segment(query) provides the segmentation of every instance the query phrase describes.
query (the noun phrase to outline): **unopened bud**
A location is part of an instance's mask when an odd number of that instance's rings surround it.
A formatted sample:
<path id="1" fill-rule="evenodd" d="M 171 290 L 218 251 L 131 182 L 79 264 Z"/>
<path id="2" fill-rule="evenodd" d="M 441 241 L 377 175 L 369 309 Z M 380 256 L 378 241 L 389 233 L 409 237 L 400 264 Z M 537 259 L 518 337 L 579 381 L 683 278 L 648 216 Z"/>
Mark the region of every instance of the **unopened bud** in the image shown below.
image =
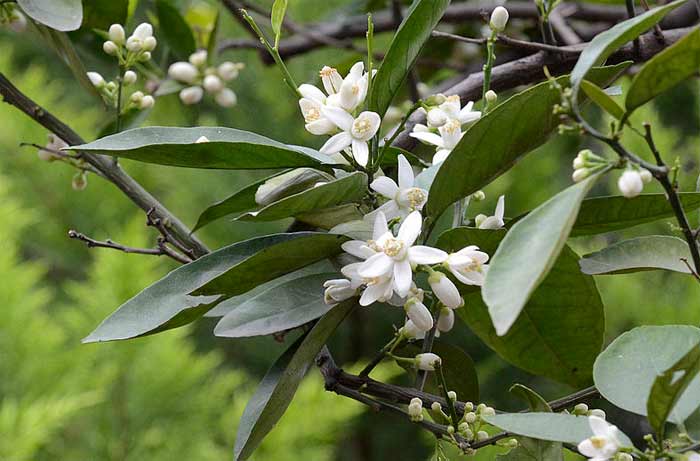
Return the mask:
<path id="1" fill-rule="evenodd" d="M 583 168 L 579 169 L 575 169 L 572 175 L 572 180 L 577 183 L 585 179 L 589 176 L 590 176 L 590 170 L 587 168 Z"/>
<path id="2" fill-rule="evenodd" d="M 481 226 L 481 224 L 489 217 L 484 214 L 479 214 L 474 218 L 475 224 L 475 225 L 477 228 Z"/>
<path id="3" fill-rule="evenodd" d="M 193 65 L 199 67 L 203 66 L 207 63 L 208 54 L 206 50 L 199 50 L 189 56 L 189 62 Z"/>
<path id="4" fill-rule="evenodd" d="M 96 88 L 100 89 L 104 87 L 106 83 L 103 77 L 99 73 L 95 72 L 87 72 L 87 76 L 91 82 Z"/>
<path id="5" fill-rule="evenodd" d="M 455 429 L 453 425 L 448 425 L 447 427 L 447 431 L 449 434 L 453 434 L 455 433 Z"/>
<path id="6" fill-rule="evenodd" d="M 417 328 L 423 331 L 429 331 L 433 326 L 433 319 L 432 315 L 426 306 L 416 298 L 409 298 L 404 305 L 404 309 L 408 318 L 414 323 Z"/>
<path id="7" fill-rule="evenodd" d="M 123 80 L 124 85 L 129 85 L 135 83 L 137 80 L 137 74 L 133 71 L 129 70 L 124 73 Z"/>
<path id="8" fill-rule="evenodd" d="M 630 454 L 626 453 L 618 453 L 616 457 L 615 456 L 616 461 L 634 461 L 634 459 Z M 688 458 L 691 459 L 693 458 Z"/>
<path id="9" fill-rule="evenodd" d="M 642 192 L 644 183 L 639 172 L 628 168 L 620 177 L 618 181 L 618 187 L 623 195 L 628 198 L 633 198 L 637 196 Z"/>
<path id="10" fill-rule="evenodd" d="M 214 75 L 207 75 L 203 81 L 203 87 L 207 92 L 212 93 L 217 93 L 223 89 L 224 87 L 222 80 L 218 76 Z"/>
<path id="11" fill-rule="evenodd" d="M 642 180 L 644 184 L 646 184 L 652 181 L 653 177 L 650 171 L 646 169 L 641 169 L 640 173 L 639 173 Z"/>
<path id="12" fill-rule="evenodd" d="M 503 31 L 507 24 L 509 18 L 509 14 L 506 8 L 498 5 L 493 11 L 491 15 L 490 22 L 490 26 L 494 31 L 499 32 Z"/>
<path id="13" fill-rule="evenodd" d="M 447 394 L 449 399 L 454 402 L 457 400 L 457 395 L 455 391 L 448 391 L 448 393 Z"/>
<path id="14" fill-rule="evenodd" d="M 179 97 L 182 102 L 187 105 L 191 105 L 196 104 L 200 102 L 203 96 L 203 89 L 198 86 L 192 86 L 182 89 L 179 94 Z"/>
<path id="15" fill-rule="evenodd" d="M 440 93 L 432 95 L 425 99 L 425 104 L 429 106 L 437 106 L 445 102 L 446 101 L 446 97 L 443 93 Z"/>
<path id="16" fill-rule="evenodd" d="M 215 101 L 221 106 L 226 108 L 234 106 L 236 104 L 237 100 L 236 94 L 229 88 L 225 88 L 218 92 L 215 97 Z"/>
<path id="17" fill-rule="evenodd" d="M 414 365 L 417 369 L 425 371 L 434 371 L 437 366 L 438 368 L 441 364 L 441 360 L 439 356 L 433 353 L 422 353 L 415 356 L 414 361 Z"/>
<path id="18" fill-rule="evenodd" d="M 223 80 L 228 81 L 232 80 L 238 77 L 240 69 L 241 69 L 245 66 L 241 63 L 235 63 L 227 61 L 218 66 L 217 71 L 218 74 Z"/>
<path id="19" fill-rule="evenodd" d="M 110 40 L 116 44 L 120 45 L 124 44 L 125 38 L 125 32 L 123 27 L 119 24 L 112 24 L 109 29 L 108 35 Z"/>
<path id="20" fill-rule="evenodd" d="M 486 197 L 485 193 L 481 190 L 480 190 L 478 191 L 477 191 L 471 195 L 471 200 L 478 202 L 483 201 Z"/>
<path id="21" fill-rule="evenodd" d="M 492 90 L 488 90 L 485 95 L 486 102 L 489 104 L 494 104 L 497 100 L 497 96 L 496 92 Z"/>
<path id="22" fill-rule="evenodd" d="M 139 91 L 135 91 L 130 97 L 130 101 L 136 105 L 140 105 L 144 97 L 145 96 L 143 92 Z"/>
<path id="23" fill-rule="evenodd" d="M 465 413 L 463 418 L 465 422 L 470 423 L 470 424 L 475 422 L 477 418 L 477 416 L 474 412 L 470 411 L 470 412 Z"/>
<path id="24" fill-rule="evenodd" d="M 443 307 L 440 311 L 440 314 L 438 318 L 437 325 L 438 330 L 442 332 L 447 332 L 451 331 L 454 325 L 454 320 L 455 318 L 453 310 L 447 307 Z"/>
<path id="25" fill-rule="evenodd" d="M 481 412 L 482 415 L 485 416 L 494 416 L 495 414 L 495 409 L 489 406 L 486 406 Z"/>
<path id="26" fill-rule="evenodd" d="M 141 62 L 145 62 L 150 60 L 152 56 L 150 52 L 149 51 L 145 51 L 139 56 L 138 60 Z"/>
<path id="27" fill-rule="evenodd" d="M 199 75 L 198 69 L 190 63 L 182 61 L 174 63 L 169 67 L 168 72 L 169 77 L 175 80 L 186 83 L 192 83 L 196 80 Z"/>
<path id="28" fill-rule="evenodd" d="M 411 420 L 415 422 L 423 421 L 423 411 L 422 400 L 419 398 L 413 398 L 408 406 L 408 413 Z"/>
<path id="29" fill-rule="evenodd" d="M 107 54 L 111 56 L 115 56 L 117 55 L 119 51 L 119 47 L 118 46 L 115 42 L 111 41 L 107 41 L 103 43 L 103 51 Z"/>
<path id="30" fill-rule="evenodd" d="M 477 439 L 478 441 L 482 441 L 487 439 L 489 438 L 489 434 L 485 431 L 478 431 L 477 434 Z"/>
<path id="31" fill-rule="evenodd" d="M 576 405 L 575 406 L 573 410 L 574 414 L 578 414 L 583 415 L 588 413 L 589 409 L 588 405 L 584 403 L 580 403 Z"/>
<path id="32" fill-rule="evenodd" d="M 140 109 L 148 109 L 153 107 L 155 103 L 155 99 L 150 95 L 145 95 L 142 99 L 139 105 Z"/>

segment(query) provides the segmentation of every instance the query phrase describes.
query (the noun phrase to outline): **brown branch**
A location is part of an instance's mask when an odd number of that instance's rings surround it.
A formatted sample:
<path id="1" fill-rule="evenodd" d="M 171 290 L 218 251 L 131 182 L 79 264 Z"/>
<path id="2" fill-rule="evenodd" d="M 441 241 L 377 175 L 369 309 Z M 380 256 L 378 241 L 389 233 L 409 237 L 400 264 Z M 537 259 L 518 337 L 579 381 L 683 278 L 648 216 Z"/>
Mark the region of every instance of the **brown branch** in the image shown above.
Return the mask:
<path id="1" fill-rule="evenodd" d="M 547 51 L 552 52 L 578 55 L 583 50 L 570 48 L 559 46 L 549 45 L 544 43 L 527 41 L 514 39 L 504 35 L 498 35 L 497 39 L 497 43 L 514 48 L 531 51 Z M 433 31 L 431 36 L 441 38 L 446 38 L 457 41 L 480 45 L 485 45 L 488 39 L 484 38 L 474 38 L 466 37 L 450 33 L 439 31 Z"/>
<path id="2" fill-rule="evenodd" d="M 188 249 L 195 257 L 199 257 L 209 252 L 208 248 L 198 239 L 192 235 L 189 229 L 174 215 L 152 195 L 122 169 L 111 157 L 86 153 L 80 153 L 82 159 L 94 167 L 101 175 L 119 188 L 129 199 L 146 212 L 152 210 L 152 215 L 160 219 L 164 225 L 164 231 L 169 242 Z M 70 145 L 79 145 L 84 143 L 83 139 L 67 125 L 54 116 L 23 93 L 8 80 L 4 74 L 0 73 L 0 92 L 5 102 L 14 106 L 20 110 Z"/>
<path id="3" fill-rule="evenodd" d="M 157 248 L 141 248 L 126 246 L 115 242 L 109 239 L 102 241 L 96 240 L 74 230 L 69 230 L 68 234 L 69 238 L 78 240 L 83 242 L 90 248 L 105 248 L 112 249 L 126 253 L 159 256 L 167 256 L 183 264 L 186 264 L 191 261 L 178 253 L 167 247 L 162 239 L 159 239 Z"/>

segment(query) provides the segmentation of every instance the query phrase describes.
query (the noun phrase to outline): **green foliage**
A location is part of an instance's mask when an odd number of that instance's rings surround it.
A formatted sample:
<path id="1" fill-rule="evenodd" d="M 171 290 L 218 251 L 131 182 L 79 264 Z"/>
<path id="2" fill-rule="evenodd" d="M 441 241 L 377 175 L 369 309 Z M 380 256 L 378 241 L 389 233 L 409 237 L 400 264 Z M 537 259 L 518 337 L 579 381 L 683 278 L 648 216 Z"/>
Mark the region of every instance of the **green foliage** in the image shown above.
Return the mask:
<path id="1" fill-rule="evenodd" d="M 196 45 L 194 36 L 191 29 L 176 7 L 167 0 L 156 0 L 155 4 L 156 8 L 156 12 L 159 24 L 159 31 L 165 43 L 171 50 L 174 55 L 182 60 L 186 60 L 190 55 L 196 51 Z"/>

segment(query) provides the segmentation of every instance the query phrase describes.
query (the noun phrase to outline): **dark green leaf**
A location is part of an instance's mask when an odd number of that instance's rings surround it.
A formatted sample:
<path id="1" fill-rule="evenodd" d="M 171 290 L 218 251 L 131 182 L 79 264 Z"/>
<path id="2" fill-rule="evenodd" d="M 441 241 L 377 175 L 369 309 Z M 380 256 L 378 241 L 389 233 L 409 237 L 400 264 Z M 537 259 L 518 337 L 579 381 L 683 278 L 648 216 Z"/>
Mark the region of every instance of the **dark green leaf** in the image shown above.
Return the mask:
<path id="1" fill-rule="evenodd" d="M 535 391 L 521 384 L 515 383 L 508 391 L 516 395 L 517 395 L 527 402 L 530 410 L 534 412 L 552 412 L 551 408 L 546 400 Z"/>
<path id="2" fill-rule="evenodd" d="M 295 216 L 296 220 L 320 229 L 330 230 L 339 225 L 353 221 L 362 219 L 363 215 L 356 204 L 347 204 L 333 207 L 299 214 Z"/>
<path id="3" fill-rule="evenodd" d="M 663 440 L 664 426 L 679 400 L 700 370 L 700 345 L 695 345 L 692 349 L 670 368 L 657 377 L 652 386 L 647 403 L 647 414 L 650 423 L 658 435 L 659 440 Z M 700 405 L 700 395 L 694 395 L 696 408 Z M 681 415 L 675 415 L 674 420 L 686 419 Z"/>
<path id="4" fill-rule="evenodd" d="M 251 399 L 247 404 L 240 422 L 236 439 L 234 451 L 236 461 L 248 459 L 267 434 L 272 430 L 289 405 L 302 379 L 312 364 L 316 356 L 331 335 L 354 307 L 354 301 L 347 301 L 336 306 L 332 310 L 322 317 L 309 333 L 295 342 L 275 363 L 265 376 Z"/>
<path id="5" fill-rule="evenodd" d="M 127 339 L 179 326 L 201 316 L 222 300 L 217 296 L 193 296 L 188 294 L 223 273 L 233 273 L 242 272 L 240 283 L 231 289 L 232 295 L 244 293 L 258 285 L 337 253 L 342 242 L 335 236 L 329 237 L 325 234 L 306 232 L 290 234 L 278 234 L 255 238 L 228 246 L 204 256 L 193 262 L 179 267 L 132 298 L 99 325 L 83 342 L 92 342 Z M 267 267 L 270 260 L 276 260 L 275 268 Z"/>
<path id="6" fill-rule="evenodd" d="M 511 228 L 491 260 L 482 292 L 496 331 L 500 335 L 506 334 L 517 318 L 533 292 L 547 275 L 565 244 L 575 220 L 582 200 L 600 175 L 594 175 L 577 184 L 566 189 L 535 209 Z"/>
<path id="7" fill-rule="evenodd" d="M 665 15 L 685 2 L 685 0 L 677 0 L 666 5 L 658 7 L 625 21 L 621 22 L 597 35 L 582 52 L 571 74 L 571 84 L 575 97 L 582 82 L 592 68 L 603 64 L 608 57 L 620 47 L 636 38 L 659 22 Z"/>
<path id="8" fill-rule="evenodd" d="M 655 56 L 644 65 L 636 75 L 628 91 L 625 102 L 626 109 L 630 112 L 666 91 L 696 74 L 700 68 L 700 29 L 696 29 L 668 48 Z"/>
<path id="9" fill-rule="evenodd" d="M 281 219 L 330 207 L 336 205 L 360 200 L 367 192 L 367 176 L 359 171 L 335 180 L 325 183 L 296 194 L 286 197 L 267 206 L 257 211 L 245 214 L 236 219 L 244 221 L 271 221 Z"/>
<path id="10" fill-rule="evenodd" d="M 182 167 L 218 169 L 265 169 L 303 167 L 320 167 L 327 164 L 327 159 L 317 152 L 312 157 L 310 148 L 303 151 L 297 147 L 288 146 L 257 134 L 230 128 L 213 127 L 180 128 L 166 127 L 148 127 L 130 130 L 71 148 L 80 151 L 98 153 L 137 160 L 143 162 Z M 195 142 L 202 136 L 206 137 L 210 142 Z"/>
<path id="11" fill-rule="evenodd" d="M 128 12 L 129 0 L 92 0 L 86 1 L 83 6 L 84 14 L 83 26 L 88 28 L 106 30 L 114 23 L 125 24 Z"/>
<path id="12" fill-rule="evenodd" d="M 465 306 L 455 312 L 484 342 L 506 360 L 516 366 L 537 375 L 545 376 L 575 386 L 584 386 L 590 383 L 592 365 L 603 344 L 605 326 L 603 305 L 592 277 L 582 274 L 578 267 L 578 256 L 566 246 L 550 273 L 535 291 L 517 321 L 505 336 L 498 336 L 494 329 L 486 307 L 481 298 L 481 293 L 472 289 L 461 289 L 465 300 Z M 448 252 L 455 251 L 469 245 L 476 245 L 489 254 L 493 254 L 504 234 L 504 230 L 482 230 L 470 228 L 456 228 L 441 235 L 437 245 Z"/>
<path id="13" fill-rule="evenodd" d="M 292 234 L 277 234 L 281 237 L 292 235 L 297 237 L 268 248 L 263 249 L 247 259 L 213 274 L 196 289 L 191 290 L 193 295 L 208 295 L 221 294 L 229 296 L 235 296 L 243 293 L 263 283 L 302 267 L 338 254 L 342 252 L 340 245 L 349 239 L 339 235 L 309 232 L 301 232 Z"/>
<path id="14" fill-rule="evenodd" d="M 196 51 L 196 45 L 193 33 L 191 29 L 176 7 L 166 0 L 156 0 L 156 9 L 159 25 L 159 31 L 163 41 L 167 44 L 174 55 L 183 60 L 187 60 L 190 55 Z"/>
<path id="15" fill-rule="evenodd" d="M 426 215 L 435 220 L 450 204 L 479 190 L 508 170 L 523 156 L 545 142 L 560 123 L 559 116 L 552 113 L 553 106 L 559 103 L 561 98 L 557 90 L 550 88 L 549 82 L 543 82 L 517 94 L 495 107 L 470 127 L 437 172 L 430 188 L 429 198 L 426 207 Z M 624 63 L 618 65 L 594 70 L 589 77 L 592 82 L 604 86 L 614 80 L 630 63 Z M 561 77 L 557 80 L 564 85 L 567 81 L 567 77 Z"/>
<path id="16" fill-rule="evenodd" d="M 316 319 L 326 313 L 330 308 L 324 301 L 324 282 L 337 277 L 337 273 L 322 273 L 299 278 L 287 282 L 272 288 L 239 305 L 221 319 L 213 331 L 216 336 L 234 338 L 266 335 L 294 328 Z"/>
<path id="17" fill-rule="evenodd" d="M 673 216 L 673 211 L 664 194 L 643 194 L 631 199 L 620 196 L 609 196 L 589 198 L 583 201 L 578 217 L 571 234 L 573 236 L 589 235 L 603 233 L 623 229 Z M 700 208 L 700 193 L 692 192 L 681 192 L 679 197 L 685 211 L 689 212 Z"/>
<path id="18" fill-rule="evenodd" d="M 662 269 L 690 274 L 688 267 L 682 260 L 693 261 L 687 243 L 678 237 L 656 235 L 636 238 L 619 242 L 609 246 L 599 251 L 584 256 L 580 261 L 581 272 L 592 275 L 628 273 L 647 270 Z"/>
<path id="19" fill-rule="evenodd" d="M 331 233 L 346 236 L 356 240 L 368 240 L 372 239 L 372 224 L 367 220 L 359 219 L 339 224 L 333 227 L 330 231 Z"/>
<path id="20" fill-rule="evenodd" d="M 647 415 L 647 402 L 652 388 L 658 376 L 675 365 L 688 351 L 700 343 L 700 329 L 687 325 L 672 325 L 670 326 L 646 326 L 636 328 L 623 334 L 613 341 L 597 358 L 594 368 L 594 379 L 596 387 L 604 398 L 620 408 L 642 415 Z M 670 420 L 680 424 L 697 408 L 700 401 L 700 378 L 696 376 L 676 404 Z"/>
<path id="21" fill-rule="evenodd" d="M 588 417 L 559 413 L 505 413 L 496 415 L 483 417 L 487 422 L 506 431 L 516 434 L 538 439 L 564 443 L 577 444 L 593 435 L 588 422 Z M 632 446 L 631 442 L 624 434 L 620 433 L 620 441 L 623 446 Z"/>
<path id="22" fill-rule="evenodd" d="M 218 8 L 213 22 L 212 28 L 207 39 L 207 54 L 210 59 L 216 56 L 217 36 L 219 31 L 220 23 L 220 11 Z"/>
<path id="23" fill-rule="evenodd" d="M 373 81 L 371 91 L 368 97 L 369 109 L 378 113 L 382 117 L 398 92 L 417 59 L 425 43 L 430 37 L 433 30 L 441 19 L 445 9 L 449 6 L 450 0 L 415 0 L 413 4 L 394 37 L 379 69 Z"/>
<path id="24" fill-rule="evenodd" d="M 36 21 L 58 31 L 70 31 L 78 29 L 82 23 L 83 15 L 82 3 L 81 0 L 17 0 L 18 4 L 27 15 Z"/>
<path id="25" fill-rule="evenodd" d="M 596 104 L 612 116 L 619 120 L 623 117 L 625 113 L 624 109 L 598 86 L 588 80 L 584 80 L 581 85 L 581 87 L 585 94 Z"/>

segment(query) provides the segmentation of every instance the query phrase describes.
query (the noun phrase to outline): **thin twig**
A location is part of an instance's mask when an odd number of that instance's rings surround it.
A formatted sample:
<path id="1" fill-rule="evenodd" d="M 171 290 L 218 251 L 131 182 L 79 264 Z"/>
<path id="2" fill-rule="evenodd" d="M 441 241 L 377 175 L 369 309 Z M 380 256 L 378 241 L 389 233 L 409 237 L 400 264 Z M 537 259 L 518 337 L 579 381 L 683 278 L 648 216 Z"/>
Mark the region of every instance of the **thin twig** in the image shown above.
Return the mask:
<path id="1" fill-rule="evenodd" d="M 74 230 L 69 230 L 68 234 L 69 238 L 78 240 L 83 242 L 90 248 L 105 248 L 112 249 L 126 253 L 159 256 L 167 256 L 181 263 L 186 264 L 190 261 L 183 256 L 166 247 L 164 243 L 159 238 L 159 244 L 157 248 L 141 248 L 126 246 L 115 242 L 109 239 L 102 241 L 96 240 Z"/>
<path id="2" fill-rule="evenodd" d="M 580 48 L 572 48 L 550 45 L 543 43 L 520 40 L 511 38 L 505 35 L 499 34 L 496 40 L 497 43 L 514 48 L 535 51 L 548 51 L 553 52 L 579 55 L 582 51 Z M 458 41 L 480 45 L 485 45 L 488 39 L 484 38 L 471 38 L 445 32 L 439 31 L 433 31 L 432 34 L 433 37 L 447 38 Z"/>

